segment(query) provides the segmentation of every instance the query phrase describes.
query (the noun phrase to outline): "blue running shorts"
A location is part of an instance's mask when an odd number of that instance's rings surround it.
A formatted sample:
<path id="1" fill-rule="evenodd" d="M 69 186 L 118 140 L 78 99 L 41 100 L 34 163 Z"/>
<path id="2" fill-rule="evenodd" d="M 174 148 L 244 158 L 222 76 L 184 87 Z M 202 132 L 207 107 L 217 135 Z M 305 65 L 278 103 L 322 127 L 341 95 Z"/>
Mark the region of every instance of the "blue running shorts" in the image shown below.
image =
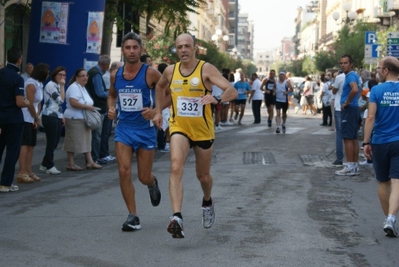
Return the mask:
<path id="1" fill-rule="evenodd" d="M 150 127 L 142 129 L 124 123 L 119 121 L 115 129 L 115 142 L 120 142 L 128 146 L 132 147 L 135 152 L 139 148 L 147 150 L 152 150 L 156 148 L 156 127 Z"/>

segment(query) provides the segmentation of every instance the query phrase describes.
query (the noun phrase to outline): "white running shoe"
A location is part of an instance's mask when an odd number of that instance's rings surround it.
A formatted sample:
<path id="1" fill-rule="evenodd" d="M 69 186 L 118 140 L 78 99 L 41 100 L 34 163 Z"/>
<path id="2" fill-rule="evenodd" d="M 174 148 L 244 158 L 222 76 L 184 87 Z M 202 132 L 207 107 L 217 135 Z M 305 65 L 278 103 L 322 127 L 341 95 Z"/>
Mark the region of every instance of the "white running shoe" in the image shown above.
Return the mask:
<path id="1" fill-rule="evenodd" d="M 48 174 L 51 174 L 56 175 L 61 173 L 61 171 L 60 171 L 54 166 L 51 168 L 46 170 L 47 175 Z"/>
<path id="2" fill-rule="evenodd" d="M 39 170 L 45 172 L 46 172 L 47 168 L 42 165 L 40 165 Z"/>

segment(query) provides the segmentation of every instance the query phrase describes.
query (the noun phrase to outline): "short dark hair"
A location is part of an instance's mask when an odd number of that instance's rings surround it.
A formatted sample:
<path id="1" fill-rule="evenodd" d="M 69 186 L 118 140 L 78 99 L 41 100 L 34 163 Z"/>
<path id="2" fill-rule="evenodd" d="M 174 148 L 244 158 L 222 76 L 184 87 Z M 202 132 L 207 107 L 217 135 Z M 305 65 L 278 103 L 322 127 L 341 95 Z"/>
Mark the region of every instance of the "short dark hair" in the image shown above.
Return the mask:
<path id="1" fill-rule="evenodd" d="M 18 61 L 22 56 L 22 51 L 18 47 L 12 46 L 7 52 L 7 60 L 9 63 L 16 64 Z"/>
<path id="2" fill-rule="evenodd" d="M 228 78 L 229 82 L 234 82 L 235 81 L 235 77 L 233 73 L 230 73 L 229 76 L 229 80 Z"/>
<path id="3" fill-rule="evenodd" d="M 148 54 L 144 54 L 140 56 L 140 61 L 144 63 L 145 63 L 147 58 L 151 58 Z"/>
<path id="4" fill-rule="evenodd" d="M 353 59 L 350 55 L 344 54 L 346 55 L 341 56 L 341 59 L 346 57 L 347 58 L 348 58 L 349 63 L 352 64 L 353 64 Z"/>
<path id="5" fill-rule="evenodd" d="M 34 68 L 30 77 L 34 79 L 39 81 L 40 82 L 44 82 L 47 78 L 48 77 L 50 68 L 48 64 L 42 63 L 38 63 Z"/>
<path id="6" fill-rule="evenodd" d="M 158 70 L 162 75 L 164 71 L 168 65 L 165 63 L 160 63 L 158 66 Z"/>
<path id="7" fill-rule="evenodd" d="M 124 36 L 122 40 L 121 45 L 123 47 L 125 42 L 128 40 L 133 40 L 137 41 L 140 47 L 143 47 L 142 41 L 141 37 L 137 34 L 133 32 L 130 32 L 128 33 Z"/>
<path id="8" fill-rule="evenodd" d="M 52 72 L 51 71 L 50 77 L 53 82 L 56 82 L 56 77 L 59 72 L 63 71 L 67 72 L 66 71 L 65 67 L 61 66 L 56 67 Z"/>

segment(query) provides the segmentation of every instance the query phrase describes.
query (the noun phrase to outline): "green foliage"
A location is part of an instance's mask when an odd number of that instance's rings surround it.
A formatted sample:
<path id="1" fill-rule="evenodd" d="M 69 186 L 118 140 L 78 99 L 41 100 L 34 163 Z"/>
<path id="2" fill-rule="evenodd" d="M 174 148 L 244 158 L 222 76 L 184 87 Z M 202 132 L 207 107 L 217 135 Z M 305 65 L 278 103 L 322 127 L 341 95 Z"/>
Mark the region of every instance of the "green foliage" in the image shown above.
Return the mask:
<path id="1" fill-rule="evenodd" d="M 302 68 L 303 73 L 306 73 L 307 75 L 316 73 L 316 69 L 314 60 L 310 57 L 309 56 L 305 56 L 303 61 Z"/>
<path id="2" fill-rule="evenodd" d="M 380 52 L 379 57 L 381 58 L 386 56 L 387 54 L 387 41 L 388 33 L 391 32 L 395 32 L 398 30 L 396 25 L 392 25 L 394 26 L 390 26 L 387 30 L 377 32 L 378 43 L 381 44 L 380 48 Z"/>
<path id="3" fill-rule="evenodd" d="M 368 23 L 359 22 L 351 28 L 346 24 L 338 33 L 338 37 L 336 43 L 335 41 L 336 61 L 338 62 L 341 56 L 346 54 L 351 56 L 353 59 L 353 64 L 355 68 L 362 68 L 364 61 L 364 37 L 366 31 L 375 31 L 377 27 L 376 24 L 372 24 Z"/>
<path id="4" fill-rule="evenodd" d="M 332 68 L 337 65 L 337 61 L 334 53 L 332 52 L 334 51 L 321 51 L 316 54 L 314 60 L 315 58 L 315 67 L 317 71 L 321 72 L 325 72 L 326 70 L 327 69 Z"/>
<path id="5" fill-rule="evenodd" d="M 287 69 L 288 72 L 289 70 L 292 74 L 292 76 L 304 77 L 309 73 L 304 72 L 302 67 L 304 62 L 304 61 L 303 57 L 302 59 L 298 59 L 290 62 L 290 64 Z"/>

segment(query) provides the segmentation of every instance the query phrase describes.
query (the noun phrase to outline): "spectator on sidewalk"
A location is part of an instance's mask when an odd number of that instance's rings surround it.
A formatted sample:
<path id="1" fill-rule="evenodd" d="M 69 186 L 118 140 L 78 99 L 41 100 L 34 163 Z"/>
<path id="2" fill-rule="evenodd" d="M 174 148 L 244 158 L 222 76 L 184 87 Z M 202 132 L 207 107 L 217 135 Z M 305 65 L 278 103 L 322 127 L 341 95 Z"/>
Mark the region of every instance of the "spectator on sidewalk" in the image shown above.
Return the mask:
<path id="1" fill-rule="evenodd" d="M 261 107 L 264 96 L 263 97 L 263 92 L 261 89 L 261 82 L 259 79 L 257 74 L 253 73 L 251 76 L 252 83 L 251 88 L 251 92 L 248 101 L 250 105 L 252 100 L 252 110 L 254 118 L 254 120 L 253 124 L 260 124 L 261 122 Z"/>
<path id="2" fill-rule="evenodd" d="M 107 113 L 106 113 L 103 119 L 102 129 L 101 133 L 100 152 L 100 161 L 101 163 L 105 163 L 114 162 L 117 158 L 113 156 L 109 153 L 109 138 L 111 134 L 112 130 L 113 120 L 108 119 Z M 116 61 L 111 64 L 111 66 L 110 70 L 106 72 L 103 76 L 103 79 L 106 86 L 106 90 L 108 93 L 110 86 L 110 77 L 111 73 L 115 72 L 123 65 L 121 61 Z"/>
<path id="3" fill-rule="evenodd" d="M 398 81 L 399 71 L 399 61 L 394 57 L 385 57 L 379 61 L 376 70 L 382 84 L 374 86 L 370 93 L 369 103 L 363 142 L 365 156 L 369 159 L 373 158 L 373 164 L 378 184 L 378 195 L 385 217 L 383 229 L 388 237 L 397 237 L 398 233 L 395 227 L 396 218 L 399 208 L 399 115 L 399 85 Z"/>
<path id="4" fill-rule="evenodd" d="M 31 75 L 33 71 L 34 67 L 32 63 L 27 63 L 25 66 L 25 72 L 21 74 L 21 76 L 24 80 L 26 82 Z"/>
<path id="5" fill-rule="evenodd" d="M 322 112 L 323 112 L 322 123 L 320 126 L 332 126 L 332 115 L 330 106 L 331 104 L 331 92 L 329 89 L 331 82 L 331 74 L 329 71 L 325 76 L 321 76 L 321 80 L 323 84 L 322 89 L 322 91 L 320 95 L 320 98 L 322 102 L 323 107 Z"/>
<path id="6" fill-rule="evenodd" d="M 335 120 L 335 130 L 336 136 L 335 140 L 336 156 L 336 160 L 331 164 L 335 167 L 339 167 L 343 166 L 343 145 L 342 132 L 341 128 L 342 128 L 341 106 L 340 102 L 344 83 L 345 79 L 345 74 L 341 71 L 339 71 L 337 76 L 335 78 L 333 86 L 332 92 L 335 96 L 335 100 L 334 104 L 335 108 L 334 114 Z"/>
<path id="7" fill-rule="evenodd" d="M 341 126 L 342 137 L 344 141 L 346 159 L 347 163 L 343 169 L 335 172 L 336 175 L 347 176 L 355 176 L 360 174 L 358 164 L 359 150 L 358 133 L 358 129 L 361 122 L 359 105 L 358 104 L 361 88 L 361 81 L 359 76 L 353 70 L 353 58 L 349 55 L 343 55 L 340 60 L 340 64 L 341 70 L 346 74 L 340 102 L 342 117 Z"/>
<path id="8" fill-rule="evenodd" d="M 86 126 L 84 119 L 83 112 L 84 109 L 94 111 L 93 101 L 85 88 L 88 80 L 88 76 L 86 70 L 82 68 L 78 68 L 68 83 L 68 88 L 65 95 L 66 105 L 66 109 L 64 113 L 65 123 L 65 134 L 63 150 L 67 152 L 68 162 L 67 171 L 82 171 L 81 167 L 75 164 L 74 157 L 75 153 L 83 153 L 86 161 L 86 169 L 101 169 L 102 166 L 94 162 L 91 153 L 92 149 L 91 144 L 91 132 L 90 128 Z"/>
<path id="9" fill-rule="evenodd" d="M 101 120 L 103 121 L 107 110 L 107 106 L 106 101 L 107 101 L 108 93 L 104 80 L 102 79 L 102 75 L 108 70 L 110 63 L 110 57 L 107 55 L 101 55 L 96 66 L 92 67 L 88 72 L 89 77 L 86 85 L 87 91 L 94 102 L 94 107 L 100 108 Z M 102 126 L 92 131 L 92 139 L 91 152 L 93 160 L 97 164 L 103 165 L 108 162 L 100 159 L 101 140 Z"/>
<path id="10" fill-rule="evenodd" d="M 31 76 L 25 83 L 25 95 L 31 104 L 27 107 L 22 109 L 25 123 L 24 124 L 23 136 L 19 159 L 19 170 L 17 178 L 17 182 L 22 183 L 31 183 L 35 181 L 40 181 L 41 179 L 33 173 L 32 169 L 33 151 L 37 141 L 37 130 L 41 122 L 39 115 L 41 111 L 41 102 L 43 99 L 43 82 L 49 77 L 49 66 L 46 64 L 40 63 L 35 66 Z"/>
<path id="11" fill-rule="evenodd" d="M 44 102 L 42 112 L 42 124 L 45 130 L 46 138 L 46 147 L 45 154 L 39 169 L 49 174 L 60 174 L 61 172 L 55 167 L 54 160 L 54 152 L 58 145 L 60 139 L 62 127 L 64 123 L 63 114 L 63 109 L 62 105 L 65 99 L 65 89 L 66 69 L 61 66 L 57 66 L 50 75 L 51 81 L 47 83 L 44 89 Z"/>
<path id="12" fill-rule="evenodd" d="M 18 73 L 19 67 L 22 61 L 22 53 L 20 49 L 12 46 L 7 52 L 7 64 L 5 68 L 0 69 L 0 150 L 0 160 L 5 148 L 6 151 L 0 183 L 0 192 L 11 192 L 18 191 L 18 186 L 13 185 L 13 181 L 15 172 L 15 168 L 19 155 L 22 142 L 24 123 L 23 114 L 21 108 L 28 107 L 30 104 L 28 100 L 24 98 L 24 80 Z"/>

